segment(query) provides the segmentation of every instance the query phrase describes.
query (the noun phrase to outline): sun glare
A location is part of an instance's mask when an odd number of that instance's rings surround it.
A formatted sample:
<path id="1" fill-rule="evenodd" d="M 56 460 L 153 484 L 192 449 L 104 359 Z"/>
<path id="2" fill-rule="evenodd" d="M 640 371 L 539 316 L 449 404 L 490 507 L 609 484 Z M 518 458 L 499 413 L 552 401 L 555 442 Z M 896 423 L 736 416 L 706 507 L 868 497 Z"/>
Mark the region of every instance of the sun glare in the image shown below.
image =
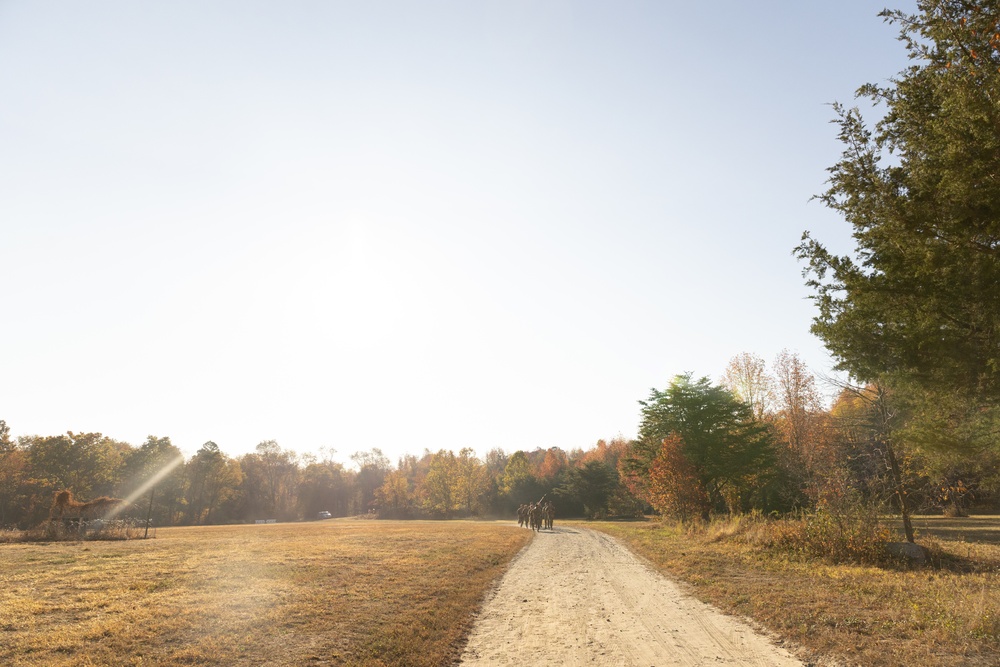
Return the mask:
<path id="1" fill-rule="evenodd" d="M 112 519 L 116 516 L 126 507 L 131 505 L 177 467 L 185 462 L 184 455 L 180 455 L 168 462 L 125 499 L 125 502 L 119 505 L 105 516 L 108 519 Z"/>

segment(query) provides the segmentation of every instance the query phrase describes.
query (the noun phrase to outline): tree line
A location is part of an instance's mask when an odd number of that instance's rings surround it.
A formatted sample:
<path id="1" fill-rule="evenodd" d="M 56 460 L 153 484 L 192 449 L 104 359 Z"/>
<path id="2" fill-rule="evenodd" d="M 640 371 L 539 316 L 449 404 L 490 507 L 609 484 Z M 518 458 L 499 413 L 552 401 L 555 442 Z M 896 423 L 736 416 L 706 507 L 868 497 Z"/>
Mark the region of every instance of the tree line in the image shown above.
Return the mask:
<path id="1" fill-rule="evenodd" d="M 199 525 L 272 519 L 290 521 L 316 518 L 321 511 L 336 517 L 364 515 L 386 518 L 444 518 L 513 515 L 517 506 L 558 491 L 564 514 L 640 513 L 639 502 L 619 488 L 616 463 L 629 444 L 622 439 L 600 441 L 588 451 L 554 448 L 508 453 L 497 447 L 480 459 L 471 448 L 404 455 L 393 464 L 378 447 L 352 454 L 350 467 L 332 459 L 333 451 L 321 450 L 319 455 L 295 453 L 272 440 L 260 442 L 252 452 L 234 458 L 209 441 L 187 460 L 168 437 L 149 436 L 139 447 L 96 433 L 69 433 L 52 436 L 31 435 L 12 438 L 7 424 L 0 419 L 0 526 L 28 528 L 46 520 L 55 493 L 68 488 L 79 498 L 109 496 L 133 499 L 131 514 L 144 517 L 148 513 L 155 525 Z"/>
<path id="2" fill-rule="evenodd" d="M 923 399 L 892 392 L 876 384 L 840 386 L 836 399 L 827 407 L 817 378 L 797 355 L 783 350 L 769 367 L 761 357 L 746 352 L 733 357 L 719 382 L 683 374 L 639 402 L 640 421 L 638 438 L 601 440 L 587 449 L 490 450 L 482 459 L 470 448 L 405 455 L 393 464 L 378 447 L 352 454 L 350 467 L 333 460 L 331 451 L 301 455 L 270 440 L 259 443 L 253 452 L 232 458 L 210 440 L 187 460 L 168 438 L 151 436 L 138 447 L 93 432 L 11 438 L 8 426 L 0 420 L 0 524 L 25 528 L 45 520 L 55 491 L 67 488 L 80 497 L 136 497 L 132 513 L 149 514 L 156 525 L 196 525 L 272 519 L 290 521 L 316 518 L 322 510 L 334 516 L 401 518 L 513 517 L 517 507 L 546 495 L 555 502 L 560 516 L 633 517 L 652 512 L 685 520 L 707 519 L 714 514 L 816 512 L 842 512 L 859 504 L 964 512 L 970 502 L 989 504 L 997 497 L 999 456 L 987 447 L 971 458 L 964 449 L 921 445 L 920 432 L 906 429 L 921 408 Z"/>
<path id="3" fill-rule="evenodd" d="M 926 396 L 876 382 L 858 384 L 825 378 L 835 395 L 829 407 L 824 406 L 817 378 L 794 353 L 780 352 L 770 371 L 761 357 L 744 352 L 731 360 L 720 385 L 688 375 L 677 376 L 665 390 L 654 390 L 643 404 L 639 436 L 620 466 L 623 483 L 659 513 L 683 520 L 707 520 L 711 515 L 755 513 L 779 516 L 819 513 L 839 521 L 872 513 L 859 510 L 892 511 L 902 515 L 907 539 L 914 540 L 908 516 L 917 511 L 963 516 L 973 507 L 995 509 L 1000 489 L 1000 453 L 995 446 L 996 412 L 980 411 L 962 421 L 927 427 Z M 944 430 L 954 434 L 954 439 L 942 439 Z"/>

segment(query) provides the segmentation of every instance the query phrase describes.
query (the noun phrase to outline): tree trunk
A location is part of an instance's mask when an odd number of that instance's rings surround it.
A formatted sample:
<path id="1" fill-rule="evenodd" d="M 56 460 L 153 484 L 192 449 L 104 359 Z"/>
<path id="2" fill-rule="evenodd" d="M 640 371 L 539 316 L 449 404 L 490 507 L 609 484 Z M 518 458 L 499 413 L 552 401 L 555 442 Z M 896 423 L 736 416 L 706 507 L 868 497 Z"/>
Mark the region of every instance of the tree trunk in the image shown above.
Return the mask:
<path id="1" fill-rule="evenodd" d="M 895 493 L 902 517 L 904 532 L 908 543 L 915 543 L 914 533 L 911 521 L 905 490 L 903 484 L 901 472 L 892 445 L 887 441 L 884 443 L 887 461 L 888 461 Z"/>
<path id="2" fill-rule="evenodd" d="M 915 542 L 913 529 L 901 469 L 894 451 L 891 434 L 893 430 L 891 422 L 894 415 L 890 408 L 886 390 L 880 383 L 875 383 L 876 393 L 876 408 L 879 422 L 878 429 L 881 433 L 880 441 L 884 448 L 884 455 L 891 475 L 893 488 L 901 514 L 906 541 L 910 543 Z"/>

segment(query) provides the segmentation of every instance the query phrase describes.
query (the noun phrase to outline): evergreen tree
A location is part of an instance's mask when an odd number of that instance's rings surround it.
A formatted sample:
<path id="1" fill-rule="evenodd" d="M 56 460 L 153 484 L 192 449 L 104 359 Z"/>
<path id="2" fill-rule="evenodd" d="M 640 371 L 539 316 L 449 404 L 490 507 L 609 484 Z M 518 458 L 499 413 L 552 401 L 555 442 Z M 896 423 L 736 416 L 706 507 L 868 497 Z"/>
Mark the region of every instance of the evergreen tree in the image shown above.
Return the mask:
<path id="1" fill-rule="evenodd" d="M 857 246 L 853 256 L 836 256 L 806 232 L 795 254 L 809 264 L 805 271 L 819 311 L 812 328 L 839 361 L 839 367 L 864 383 L 900 377 L 930 391 L 960 392 L 995 404 L 1000 394 L 1000 176 L 1000 4 L 978 0 L 919 0 L 917 16 L 887 10 L 881 15 L 901 27 L 900 38 L 914 63 L 885 86 L 865 85 L 857 93 L 885 109 L 885 116 L 870 129 L 858 109 L 835 105 L 844 149 L 841 160 L 830 169 L 829 189 L 819 198 L 851 224 Z"/>
<path id="2" fill-rule="evenodd" d="M 689 374 L 677 375 L 667 389 L 662 391 L 653 389 L 648 401 L 641 401 L 642 413 L 639 435 L 625 464 L 626 476 L 641 480 L 639 484 L 632 483 L 633 488 L 649 499 L 648 481 L 666 440 L 678 435 L 683 443 L 681 453 L 692 468 L 708 500 L 704 510 L 739 511 L 762 505 L 768 484 L 776 471 L 772 433 L 766 425 L 754 420 L 750 407 L 738 400 L 726 389 L 711 384 L 706 376 L 694 382 Z"/>

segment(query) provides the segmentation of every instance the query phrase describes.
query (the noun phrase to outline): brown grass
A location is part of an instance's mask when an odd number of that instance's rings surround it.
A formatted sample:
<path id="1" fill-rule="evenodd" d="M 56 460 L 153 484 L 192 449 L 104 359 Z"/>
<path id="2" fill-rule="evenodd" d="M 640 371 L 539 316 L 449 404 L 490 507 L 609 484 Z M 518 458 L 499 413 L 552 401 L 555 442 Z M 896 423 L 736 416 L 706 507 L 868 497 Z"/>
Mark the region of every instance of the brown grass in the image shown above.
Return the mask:
<path id="1" fill-rule="evenodd" d="M 17 543 L 66 541 L 70 542 L 143 539 L 155 537 L 156 529 L 143 526 L 131 521 L 119 520 L 96 522 L 87 522 L 82 525 L 75 523 L 65 523 L 59 520 L 45 522 L 29 530 L 9 529 L 0 529 L 0 544 Z"/>
<path id="2" fill-rule="evenodd" d="M 932 564 L 922 567 L 880 567 L 823 563 L 812 559 L 799 558 L 755 544 L 738 522 L 723 523 L 693 531 L 674 525 L 656 523 L 596 523 L 587 525 L 618 537 L 670 577 L 688 584 L 694 595 L 728 612 L 749 618 L 779 637 L 802 647 L 806 657 L 819 663 L 870 666 L 1000 665 L 1000 550 L 998 543 L 951 540 L 959 534 L 970 540 L 977 535 L 995 536 L 1000 528 L 1000 517 L 978 517 L 960 531 L 950 525 L 967 519 L 920 519 L 925 537 L 917 541 L 932 549 Z"/>
<path id="3" fill-rule="evenodd" d="M 512 527 L 470 522 L 382 522 L 330 521 L 314 523 L 160 529 L 155 540 L 0 545 L 0 665 L 443 665 L 455 660 L 479 602 L 531 534 Z"/>
<path id="4" fill-rule="evenodd" d="M 994 516 L 971 516 L 963 518 L 932 516 L 918 516 L 913 518 L 913 524 L 919 536 L 941 538 L 959 542 L 982 543 L 1000 545 L 1000 517 Z"/>

